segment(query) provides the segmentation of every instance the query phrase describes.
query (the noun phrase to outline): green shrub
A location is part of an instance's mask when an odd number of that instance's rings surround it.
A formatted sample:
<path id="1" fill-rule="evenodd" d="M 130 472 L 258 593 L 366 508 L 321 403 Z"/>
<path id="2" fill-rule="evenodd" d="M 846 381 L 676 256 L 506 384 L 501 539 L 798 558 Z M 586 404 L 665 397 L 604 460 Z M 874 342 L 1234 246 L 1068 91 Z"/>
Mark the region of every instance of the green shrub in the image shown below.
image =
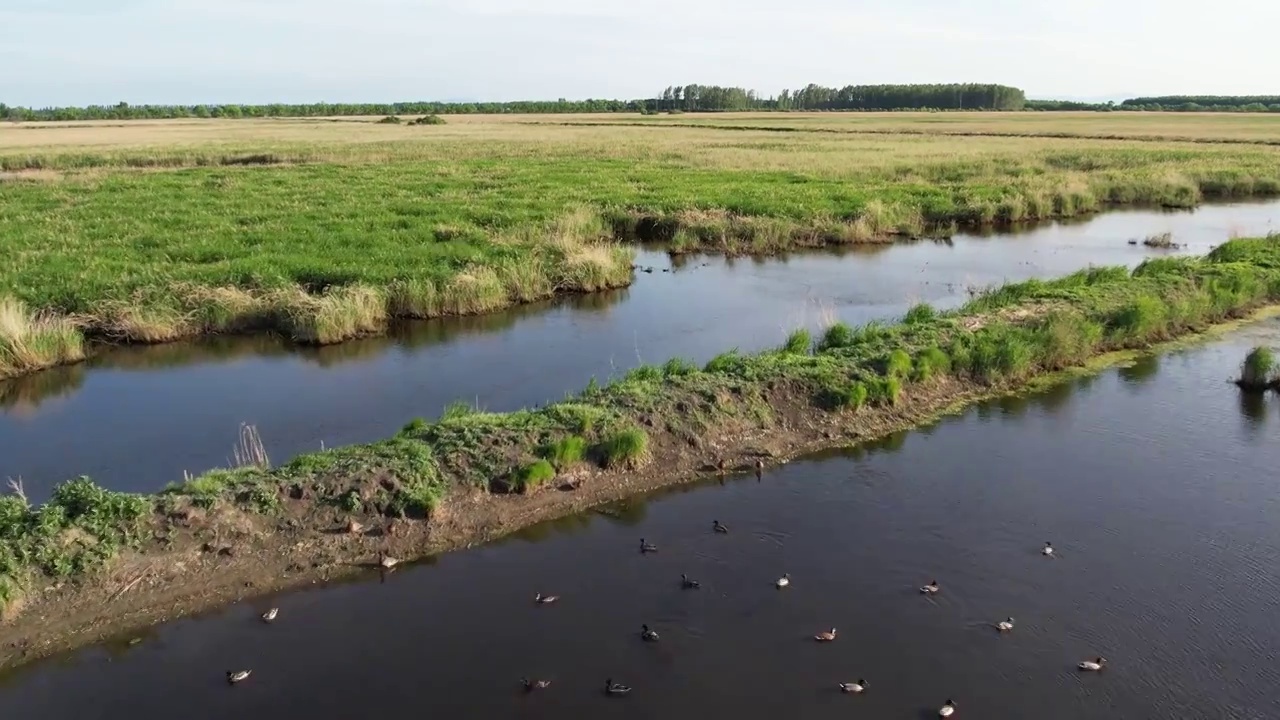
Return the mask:
<path id="1" fill-rule="evenodd" d="M 546 460 L 538 460 L 520 469 L 516 474 L 515 488 L 518 492 L 526 493 L 555 478 L 556 472 L 554 467 Z"/>
<path id="2" fill-rule="evenodd" d="M 794 331 L 789 335 L 781 349 L 782 352 L 789 354 L 808 354 L 812 345 L 812 338 L 810 333 L 807 329 L 801 328 Z"/>
<path id="3" fill-rule="evenodd" d="M 626 374 L 626 380 L 645 382 L 658 381 L 662 379 L 663 373 L 660 369 L 652 365 L 639 365 Z"/>
<path id="4" fill-rule="evenodd" d="M 1164 336 L 1167 325 L 1166 305 L 1157 297 L 1145 295 L 1137 298 L 1124 306 L 1113 315 L 1110 324 L 1114 340 L 1120 344 L 1139 343 L 1159 339 Z"/>
<path id="5" fill-rule="evenodd" d="M 867 401 L 875 405 L 884 406 L 896 406 L 900 399 L 902 385 L 900 380 L 896 377 L 877 377 L 869 379 L 866 383 L 867 393 Z"/>
<path id="6" fill-rule="evenodd" d="M 477 414 L 478 410 L 470 404 L 462 401 L 455 401 L 446 406 L 440 418 L 440 422 L 446 422 L 460 420 L 468 417 Z"/>
<path id="7" fill-rule="evenodd" d="M 865 383 L 861 382 L 854 382 L 848 388 L 844 395 L 843 402 L 845 406 L 856 410 L 862 407 L 867 402 L 868 396 L 868 389 Z"/>
<path id="8" fill-rule="evenodd" d="M 605 467 L 635 467 L 642 463 L 647 454 L 648 444 L 648 436 L 642 429 L 632 427 L 618 431 L 605 440 L 600 446 L 601 461 Z"/>
<path id="9" fill-rule="evenodd" d="M 556 468 L 562 471 L 566 468 L 582 460 L 585 454 L 586 442 L 581 436 L 572 435 L 564 438 L 552 444 L 546 449 L 545 458 Z"/>
<path id="10" fill-rule="evenodd" d="M 1081 364 L 1096 352 L 1103 336 L 1103 327 L 1076 311 L 1056 311 L 1045 318 L 1036 330 L 1037 346 L 1039 353 L 1038 362 L 1048 370 L 1057 370 Z"/>
<path id="11" fill-rule="evenodd" d="M 712 373 L 722 373 L 726 374 L 734 372 L 741 369 L 744 363 L 744 358 L 736 347 L 730 351 L 724 352 L 716 356 L 706 364 L 705 371 Z"/>

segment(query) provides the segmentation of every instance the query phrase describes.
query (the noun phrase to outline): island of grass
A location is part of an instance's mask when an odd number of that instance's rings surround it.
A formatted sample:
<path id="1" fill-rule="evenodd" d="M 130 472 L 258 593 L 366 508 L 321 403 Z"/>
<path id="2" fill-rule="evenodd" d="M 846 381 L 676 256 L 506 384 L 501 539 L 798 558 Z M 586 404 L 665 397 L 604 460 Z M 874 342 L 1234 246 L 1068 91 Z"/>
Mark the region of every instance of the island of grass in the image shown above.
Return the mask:
<path id="1" fill-rule="evenodd" d="M 801 452 L 867 440 L 921 423 L 973 399 L 1016 390 L 1047 374 L 1085 364 L 1110 351 L 1139 348 L 1200 331 L 1280 301 L 1280 236 L 1228 241 L 1203 258 L 1152 258 L 1135 269 L 1093 267 L 1053 281 L 1028 281 L 987 292 L 957 311 L 941 313 L 921 304 L 895 325 L 831 326 L 816 340 L 799 330 L 778 349 L 750 355 L 727 351 L 700 368 L 680 359 L 638 369 L 547 407 L 508 413 L 484 413 L 457 404 L 435 423 L 417 419 L 388 440 L 304 455 L 273 469 L 253 447 L 241 454 L 249 464 L 207 473 L 150 496 L 110 492 L 83 478 L 62 484 L 45 505 L 34 506 L 15 493 L 0 500 L 0 665 L 144 623 L 258 592 L 335 576 L 383 553 L 409 558 L 482 542 L 531 524 L 660 486 L 692 479 L 711 469 L 752 467 L 758 458 L 782 459 Z"/>
<path id="2" fill-rule="evenodd" d="M 304 343 L 330 343 L 383 330 L 389 319 L 481 313 L 566 292 L 590 292 L 632 282 L 630 240 L 658 240 L 673 252 L 773 253 L 793 248 L 953 233 L 956 227 L 1070 216 L 1127 203 L 1190 208 L 1203 200 L 1280 194 L 1280 148 L 1266 143 L 1268 117 L 1065 114 L 948 114 L 944 124 L 930 113 L 679 116 L 623 125 L 607 117 L 452 117 L 446 125 L 427 129 L 371 119 L 323 123 L 304 119 L 155 122 L 125 125 L 0 126 L 0 229 L 8 261 L 0 265 L 0 378 L 84 358 L 85 338 L 156 343 L 202 333 L 273 331 Z"/>

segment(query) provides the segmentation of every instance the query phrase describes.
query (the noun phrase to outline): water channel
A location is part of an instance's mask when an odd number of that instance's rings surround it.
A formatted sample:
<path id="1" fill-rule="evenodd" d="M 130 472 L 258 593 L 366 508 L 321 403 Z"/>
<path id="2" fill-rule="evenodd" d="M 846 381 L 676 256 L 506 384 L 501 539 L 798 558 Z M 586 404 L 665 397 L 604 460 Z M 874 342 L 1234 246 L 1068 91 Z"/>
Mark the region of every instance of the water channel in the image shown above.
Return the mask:
<path id="1" fill-rule="evenodd" d="M 28 666 L 0 679 L 0 717 L 51 720 L 210 718 L 472 718 L 830 717 L 927 718 L 950 696 L 962 718 L 1276 718 L 1280 696 L 1280 587 L 1274 567 L 1280 558 L 1279 397 L 1245 397 L 1226 381 L 1252 344 L 1280 344 L 1280 320 L 1268 320 L 1211 341 L 1020 397 L 986 403 L 925 429 L 900 434 L 870 447 L 801 459 L 763 474 L 679 488 L 530 529 L 513 538 L 379 577 L 242 604 L 147 631 L 139 644 L 115 643 Z M 627 698 L 605 698 L 600 688 L 608 676 L 635 688 Z M 548 690 L 525 696 L 517 683 L 522 675 L 554 680 Z M 836 684 L 863 678 L 871 687 L 863 696 L 842 695 Z M 1102 673 L 1080 673 L 1075 663 L 1101 655 L 1110 661 Z M 250 680 L 228 688 L 223 670 L 252 668 Z M 662 633 L 658 644 L 640 642 L 642 622 Z M 534 605 L 536 591 L 563 595 L 555 606 Z M 281 618 L 268 627 L 256 614 L 279 605 Z M 657 555 L 636 552 L 640 536 L 660 545 Z M 811 635 L 836 626 L 834 643 L 814 643 Z M 681 572 L 702 581 L 700 590 L 681 590 Z M 916 589 L 932 578 L 943 590 L 930 598 Z M 1014 616 L 1014 631 L 998 634 L 991 623 Z M 792 587 L 775 591 L 772 581 L 785 571 Z M 1045 540 L 1055 543 L 1056 559 L 1039 554 Z M 710 531 L 714 518 L 731 528 L 726 536 Z"/>

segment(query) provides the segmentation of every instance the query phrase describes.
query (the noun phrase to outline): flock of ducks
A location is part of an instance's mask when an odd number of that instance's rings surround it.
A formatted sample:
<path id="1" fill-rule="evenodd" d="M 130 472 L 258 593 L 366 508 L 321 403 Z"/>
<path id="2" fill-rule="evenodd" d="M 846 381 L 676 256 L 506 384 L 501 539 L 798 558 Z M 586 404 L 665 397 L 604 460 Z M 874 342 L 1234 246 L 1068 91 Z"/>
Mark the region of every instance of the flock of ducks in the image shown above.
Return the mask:
<path id="1" fill-rule="evenodd" d="M 546 689 L 552 685 L 552 680 L 522 677 L 520 681 L 526 693 Z M 611 696 L 621 696 L 629 694 L 633 688 L 608 678 L 603 685 L 605 694 Z M 840 691 L 850 694 L 861 694 L 867 691 L 869 686 L 866 680 L 860 678 L 855 682 L 843 682 L 838 684 Z M 1095 672 L 1103 670 L 1107 661 L 1102 656 L 1092 660 L 1080 661 L 1077 666 L 1080 671 Z M 252 670 L 226 671 L 227 682 L 232 685 L 239 683 L 250 677 Z M 838 628 L 833 627 L 813 635 L 815 641 L 824 643 L 836 641 Z M 652 643 L 660 640 L 659 633 L 643 623 L 640 633 L 641 640 Z M 957 704 L 949 697 L 937 712 L 940 717 L 951 717 L 956 711 Z M 391 570 L 401 561 L 380 553 L 377 565 L 384 570 Z M 557 595 L 544 595 L 539 591 L 534 597 L 534 602 L 539 605 L 552 604 L 561 598 Z M 941 592 L 941 587 L 936 579 L 919 588 L 922 594 L 933 595 Z M 995 629 L 1002 633 L 1014 630 L 1014 617 L 995 623 Z M 273 607 L 259 616 L 263 622 L 270 623 L 276 620 L 279 614 L 279 607 Z M 641 537 L 639 549 L 642 554 L 657 553 L 659 548 Z M 681 585 L 683 589 L 700 589 L 700 583 L 681 573 Z M 791 583 L 790 575 L 785 573 L 774 581 L 775 588 L 782 589 L 789 587 Z M 718 520 L 714 520 L 712 526 L 714 533 L 727 534 L 729 529 Z M 1040 553 L 1046 557 L 1055 557 L 1054 549 L 1050 542 L 1046 542 Z"/>

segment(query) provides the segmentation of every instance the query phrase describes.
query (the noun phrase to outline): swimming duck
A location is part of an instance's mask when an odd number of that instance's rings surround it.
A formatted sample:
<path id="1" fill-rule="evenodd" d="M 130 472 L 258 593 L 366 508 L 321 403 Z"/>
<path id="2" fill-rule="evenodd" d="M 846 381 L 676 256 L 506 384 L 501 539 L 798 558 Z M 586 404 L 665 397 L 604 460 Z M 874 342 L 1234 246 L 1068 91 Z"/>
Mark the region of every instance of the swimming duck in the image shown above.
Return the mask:
<path id="1" fill-rule="evenodd" d="M 1044 547 L 1042 550 L 1042 554 L 1045 556 L 1051 556 L 1054 554 L 1054 550 L 1050 542 L 1046 542 Z"/>
<path id="2" fill-rule="evenodd" d="M 868 686 L 865 680 L 861 679 L 853 683 L 840 683 L 839 686 L 842 692 L 856 694 L 860 694 L 867 690 Z"/>
<path id="3" fill-rule="evenodd" d="M 391 557 L 384 554 L 380 554 L 379 561 L 380 566 L 385 569 L 391 569 L 401 562 L 399 560 Z"/>
<path id="4" fill-rule="evenodd" d="M 646 553 L 657 552 L 658 550 L 657 546 L 646 542 L 643 538 L 640 541 L 640 553 Z"/>
<path id="5" fill-rule="evenodd" d="M 929 584 L 920 588 L 921 593 L 928 594 L 932 594 L 940 592 L 940 587 L 936 580 L 932 580 Z"/>
<path id="6" fill-rule="evenodd" d="M 690 579 L 686 574 L 682 574 L 682 587 L 685 589 L 696 589 L 700 588 L 700 584 L 698 581 Z"/>
<path id="7" fill-rule="evenodd" d="M 250 670 L 243 670 L 239 671 L 226 671 L 226 677 L 229 684 L 236 684 L 248 678 L 252 671 Z"/>
<path id="8" fill-rule="evenodd" d="M 788 587 L 790 583 L 789 574 L 784 574 L 783 576 L 775 581 L 775 586 L 780 589 L 783 588 Z"/>
<path id="9" fill-rule="evenodd" d="M 940 708 L 938 713 L 940 717 L 949 717 L 955 712 L 956 704 L 952 699 L 948 699 L 944 705 Z"/>
<path id="10" fill-rule="evenodd" d="M 996 627 L 999 631 L 1004 632 L 1011 631 L 1014 626 L 1014 620 L 1011 616 L 1004 621 L 1002 621 L 996 624 Z"/>
<path id="11" fill-rule="evenodd" d="M 556 595 L 545 596 L 538 592 L 535 596 L 535 602 L 539 604 L 548 604 L 556 602 L 560 597 Z"/>
<path id="12" fill-rule="evenodd" d="M 269 623 L 275 620 L 279 613 L 279 609 L 273 607 L 266 612 L 261 615 L 261 619 L 265 622 Z"/>
<path id="13" fill-rule="evenodd" d="M 815 640 L 821 642 L 828 642 L 836 640 L 836 628 L 832 627 L 829 631 L 825 631 L 817 634 L 814 637 Z"/>
<path id="14" fill-rule="evenodd" d="M 1103 669 L 1106 663 L 1105 658 L 1099 657 L 1092 661 L 1083 661 L 1077 664 L 1079 669 L 1085 671 L 1099 671 Z"/>
<path id="15" fill-rule="evenodd" d="M 718 533 L 726 534 L 729 532 L 728 528 L 719 521 L 714 519 L 713 524 L 713 530 Z"/>
<path id="16" fill-rule="evenodd" d="M 526 692 L 531 692 L 538 689 L 544 689 L 548 687 L 553 683 L 549 680 L 542 680 L 532 681 L 527 678 L 521 678 L 521 682 Z"/>
<path id="17" fill-rule="evenodd" d="M 644 641 L 655 642 L 659 640 L 659 634 L 655 631 L 651 630 L 647 624 L 641 626 L 642 628 L 641 637 Z"/>
<path id="18" fill-rule="evenodd" d="M 632 691 L 630 687 L 619 683 L 615 683 L 611 678 L 605 680 L 605 693 L 609 695 L 624 695 Z"/>

